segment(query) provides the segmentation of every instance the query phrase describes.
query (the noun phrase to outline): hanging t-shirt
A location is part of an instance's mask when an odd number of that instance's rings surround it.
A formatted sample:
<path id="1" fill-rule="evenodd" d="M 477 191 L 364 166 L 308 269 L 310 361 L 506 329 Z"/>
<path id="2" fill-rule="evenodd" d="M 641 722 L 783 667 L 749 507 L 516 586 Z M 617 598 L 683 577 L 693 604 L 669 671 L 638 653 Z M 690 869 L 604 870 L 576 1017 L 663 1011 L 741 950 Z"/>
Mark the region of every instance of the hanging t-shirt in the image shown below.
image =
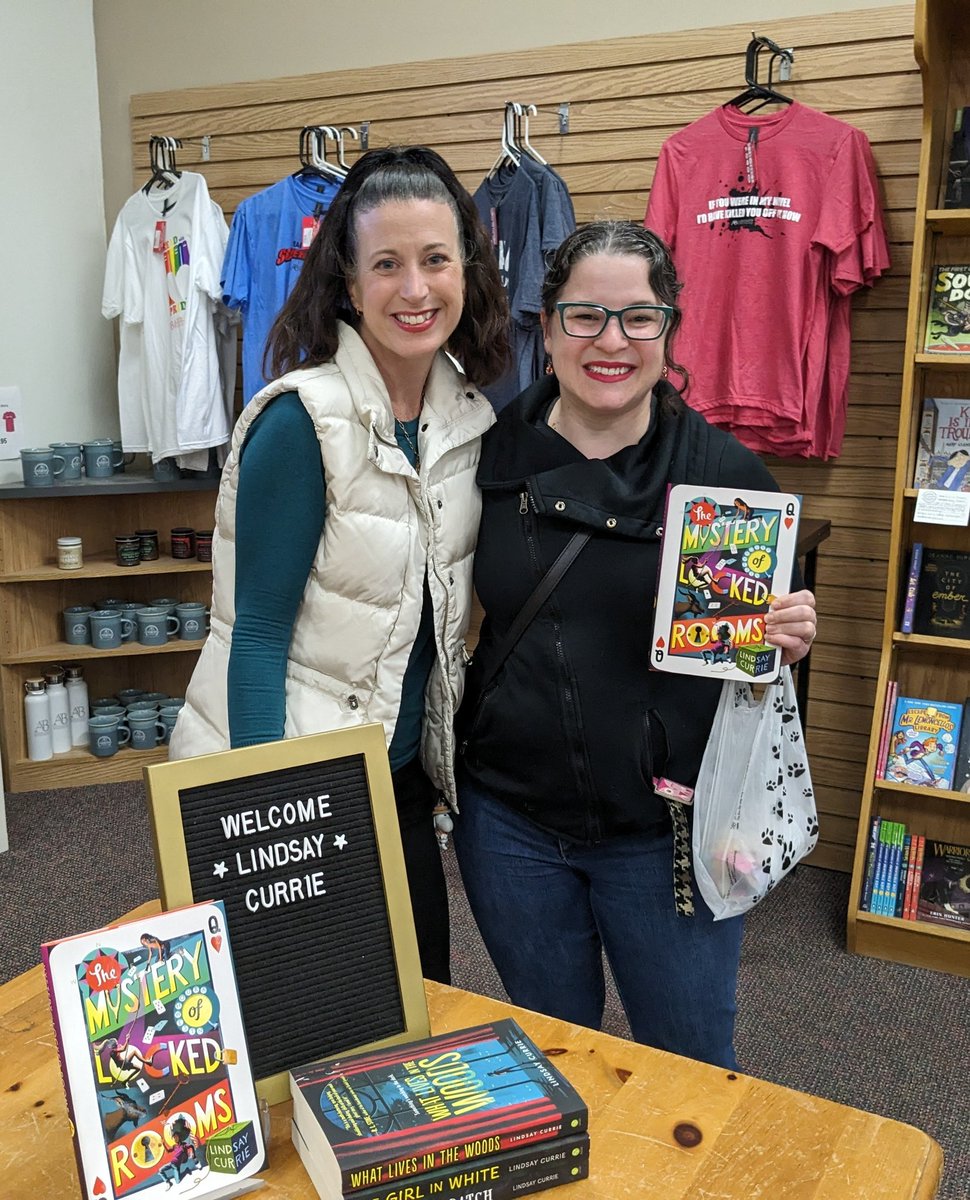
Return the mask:
<path id="1" fill-rule="evenodd" d="M 888 263 L 888 252 L 866 135 L 841 121 L 796 102 L 779 112 L 752 116 L 730 106 L 720 107 L 666 140 L 661 150 L 644 224 L 668 241 L 684 288 L 680 300 L 685 314 L 674 352 L 692 375 L 688 403 L 749 445 L 781 454 L 836 453 L 838 418 L 830 419 L 819 440 L 816 425 L 820 404 L 845 403 L 839 380 L 848 376 L 849 341 L 844 335 L 845 313 L 832 314 L 834 298 L 872 281 Z M 835 281 L 833 267 L 867 233 L 871 238 L 869 279 Z"/>
<path id="2" fill-rule="evenodd" d="M 204 177 L 184 171 L 172 187 L 133 194 L 119 212 L 108 248 L 102 310 L 106 318 L 121 317 L 121 348 L 118 377 L 121 436 L 125 451 L 150 453 L 154 461 L 225 444 L 231 433 L 231 409 L 227 406 L 215 317 L 221 298 L 219 275 L 229 231 L 221 210 L 210 198 Z M 235 339 L 235 327 L 223 324 L 227 335 Z"/>
<path id="3" fill-rule="evenodd" d="M 538 315 L 541 311 L 541 290 L 544 274 L 538 191 L 528 172 L 503 166 L 493 175 L 484 180 L 473 197 L 486 230 L 490 231 L 498 261 L 501 278 L 509 299 L 512 321 L 511 333 L 513 366 L 501 379 L 483 389 L 496 411 L 500 411 L 537 377 L 534 373 L 538 343 L 541 348 L 541 332 Z"/>
<path id="4" fill-rule="evenodd" d="M 295 175 L 286 178 L 257 194 L 242 201 L 234 214 L 222 270 L 222 296 L 226 305 L 241 312 L 243 323 L 243 402 L 247 403 L 268 381 L 262 371 L 267 335 L 279 311 L 295 284 L 319 220 L 329 207 L 340 185 L 321 176 Z"/>

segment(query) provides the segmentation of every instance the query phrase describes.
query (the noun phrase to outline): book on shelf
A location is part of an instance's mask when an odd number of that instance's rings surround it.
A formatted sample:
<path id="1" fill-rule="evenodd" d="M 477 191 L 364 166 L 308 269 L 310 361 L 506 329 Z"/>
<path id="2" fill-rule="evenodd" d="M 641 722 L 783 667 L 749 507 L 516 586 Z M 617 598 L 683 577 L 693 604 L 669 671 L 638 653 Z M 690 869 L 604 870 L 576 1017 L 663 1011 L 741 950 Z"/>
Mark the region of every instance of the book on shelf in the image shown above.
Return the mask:
<path id="1" fill-rule="evenodd" d="M 893 916 L 898 919 L 902 919 L 905 897 L 905 890 L 911 852 L 912 840 L 912 835 L 904 832 L 898 868 L 895 877 Z"/>
<path id="2" fill-rule="evenodd" d="M 890 679 L 887 684 L 883 710 L 877 754 L 876 769 L 876 779 L 882 779 L 888 754 L 889 736 L 892 717 L 894 713 L 896 700 L 898 693 L 898 682 Z"/>
<path id="3" fill-rule="evenodd" d="M 265 1150 L 256 1095 L 247 1049 L 224 909 L 220 903 L 201 903 L 47 943 L 42 953 L 83 1194 L 113 1200 L 150 1190 L 151 1196 L 184 1183 L 195 1197 L 225 1197 L 248 1189 L 247 1181 L 265 1166 Z"/>
<path id="4" fill-rule="evenodd" d="M 532 1145 L 528 1145 L 406 1178 L 403 1184 L 397 1180 L 353 1193 L 353 1200 L 466 1200 L 470 1196 L 486 1196 L 493 1200 L 506 1200 L 586 1178 L 589 1173 L 589 1137 L 586 1133 Z M 332 1191 L 332 1185 L 319 1170 L 296 1121 L 291 1121 L 291 1137 L 302 1163 L 322 1200 L 340 1200 L 341 1193 Z"/>
<path id="5" fill-rule="evenodd" d="M 941 925 L 970 929 L 970 847 L 927 836 L 925 843 L 923 862 L 917 904 L 917 919 Z"/>
<path id="6" fill-rule="evenodd" d="M 888 781 L 928 787 L 951 789 L 953 784 L 964 705 L 931 699 L 897 696 L 886 755 L 884 777 Z"/>
<path id="7" fill-rule="evenodd" d="M 952 549 L 939 549 L 924 545 L 913 619 L 913 632 L 931 636 L 970 639 L 970 552 Z"/>
<path id="8" fill-rule="evenodd" d="M 924 337 L 924 351 L 932 353 L 957 354 L 970 353 L 970 264 L 938 264 L 933 269 Z"/>
<path id="9" fill-rule="evenodd" d="M 911 551 L 909 567 L 906 582 L 903 610 L 900 626 L 901 632 L 908 634 L 913 632 L 915 610 L 922 562 L 923 546 L 921 542 L 914 542 Z"/>
<path id="10" fill-rule="evenodd" d="M 918 917 L 918 903 L 919 891 L 922 879 L 922 873 L 925 856 L 925 848 L 926 840 L 925 835 L 918 835 L 917 851 L 914 866 L 914 877 L 912 891 L 910 899 L 910 906 L 908 919 L 915 921 Z"/>
<path id="11" fill-rule="evenodd" d="M 953 790 L 970 793 L 970 696 L 964 701 L 961 729 L 957 750 L 953 784 Z"/>
<path id="12" fill-rule="evenodd" d="M 923 398 L 913 482 L 913 487 L 955 491 L 970 491 L 970 399 L 927 396 Z"/>
<path id="13" fill-rule="evenodd" d="M 951 130 L 951 136 L 944 182 L 944 208 L 970 208 L 970 106 L 955 108 Z"/>
<path id="14" fill-rule="evenodd" d="M 881 817 L 873 816 L 870 828 L 870 836 L 866 860 L 862 896 L 860 905 L 861 911 L 871 911 L 874 882 L 876 851 L 878 846 L 881 821 Z"/>
<path id="15" fill-rule="evenodd" d="M 571 1084 L 511 1018 L 374 1051 L 307 1064 L 290 1071 L 293 1118 L 327 1200 L 423 1175 L 444 1168 L 458 1168 L 505 1151 L 543 1144 L 586 1132 L 589 1110 Z"/>
<path id="16" fill-rule="evenodd" d="M 659 670 L 718 678 L 772 682 L 781 672 L 781 651 L 764 642 L 764 617 L 775 596 L 790 591 L 797 542 L 800 496 L 734 488 L 710 488 L 684 484 L 671 487 L 667 495 L 650 665 Z"/>

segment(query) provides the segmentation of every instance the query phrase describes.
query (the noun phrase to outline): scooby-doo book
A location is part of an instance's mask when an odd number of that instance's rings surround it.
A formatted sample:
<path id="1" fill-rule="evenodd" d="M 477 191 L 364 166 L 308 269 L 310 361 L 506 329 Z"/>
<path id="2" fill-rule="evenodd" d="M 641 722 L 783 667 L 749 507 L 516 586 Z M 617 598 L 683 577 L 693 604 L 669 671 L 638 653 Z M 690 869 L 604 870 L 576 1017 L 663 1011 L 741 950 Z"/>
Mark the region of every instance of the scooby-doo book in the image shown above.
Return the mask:
<path id="1" fill-rule="evenodd" d="M 801 504 L 799 495 L 677 484 L 668 493 L 661 548 L 660 573 L 654 621 L 651 665 L 659 670 L 728 679 L 774 681 L 780 672 L 782 652 L 764 642 L 764 617 L 775 596 L 790 592 Z"/>
<path id="2" fill-rule="evenodd" d="M 231 1196 L 265 1164 L 265 1150 L 241 1015 L 224 909 L 220 903 L 201 903 L 44 944 L 42 950 L 83 1195 L 114 1199 L 138 1195 L 140 1200 L 191 1190 L 193 1197 Z"/>

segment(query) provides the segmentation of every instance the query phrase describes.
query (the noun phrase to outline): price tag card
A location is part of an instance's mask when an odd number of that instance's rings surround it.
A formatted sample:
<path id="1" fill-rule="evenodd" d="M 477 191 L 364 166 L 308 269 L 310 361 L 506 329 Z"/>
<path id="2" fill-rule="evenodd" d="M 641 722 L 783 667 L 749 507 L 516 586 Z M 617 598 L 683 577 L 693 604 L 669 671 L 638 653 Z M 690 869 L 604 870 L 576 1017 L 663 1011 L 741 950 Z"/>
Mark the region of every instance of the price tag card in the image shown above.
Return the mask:
<path id="1" fill-rule="evenodd" d="M 914 521 L 921 523 L 956 526 L 967 526 L 970 521 L 970 493 L 930 489 L 920 489 L 917 494 L 914 516 Z"/>

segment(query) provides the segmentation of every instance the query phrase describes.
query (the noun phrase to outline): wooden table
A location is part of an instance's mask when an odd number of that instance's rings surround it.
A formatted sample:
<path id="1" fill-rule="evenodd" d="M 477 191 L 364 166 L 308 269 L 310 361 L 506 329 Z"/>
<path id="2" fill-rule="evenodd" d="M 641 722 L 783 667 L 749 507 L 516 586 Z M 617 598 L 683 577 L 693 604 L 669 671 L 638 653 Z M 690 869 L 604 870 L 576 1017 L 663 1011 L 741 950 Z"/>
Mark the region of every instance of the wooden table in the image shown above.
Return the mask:
<path id="1" fill-rule="evenodd" d="M 587 1101 L 591 1111 L 591 1178 L 556 1194 L 572 1200 L 755 1200 L 929 1200 L 936 1195 L 942 1163 L 940 1147 L 927 1134 L 901 1123 L 611 1037 L 455 989 L 426 984 L 433 1031 L 459 1028 L 508 1015 L 514 1016 L 543 1050 L 556 1052 L 555 1061 Z M 79 1191 L 42 967 L 37 967 L 0 987 L 0 1188 L 4 1200 L 67 1200 Z M 271 1165 L 263 1177 L 267 1186 L 253 1195 L 274 1200 L 316 1200 L 316 1194 L 290 1142 L 288 1102 L 272 1108 Z"/>

